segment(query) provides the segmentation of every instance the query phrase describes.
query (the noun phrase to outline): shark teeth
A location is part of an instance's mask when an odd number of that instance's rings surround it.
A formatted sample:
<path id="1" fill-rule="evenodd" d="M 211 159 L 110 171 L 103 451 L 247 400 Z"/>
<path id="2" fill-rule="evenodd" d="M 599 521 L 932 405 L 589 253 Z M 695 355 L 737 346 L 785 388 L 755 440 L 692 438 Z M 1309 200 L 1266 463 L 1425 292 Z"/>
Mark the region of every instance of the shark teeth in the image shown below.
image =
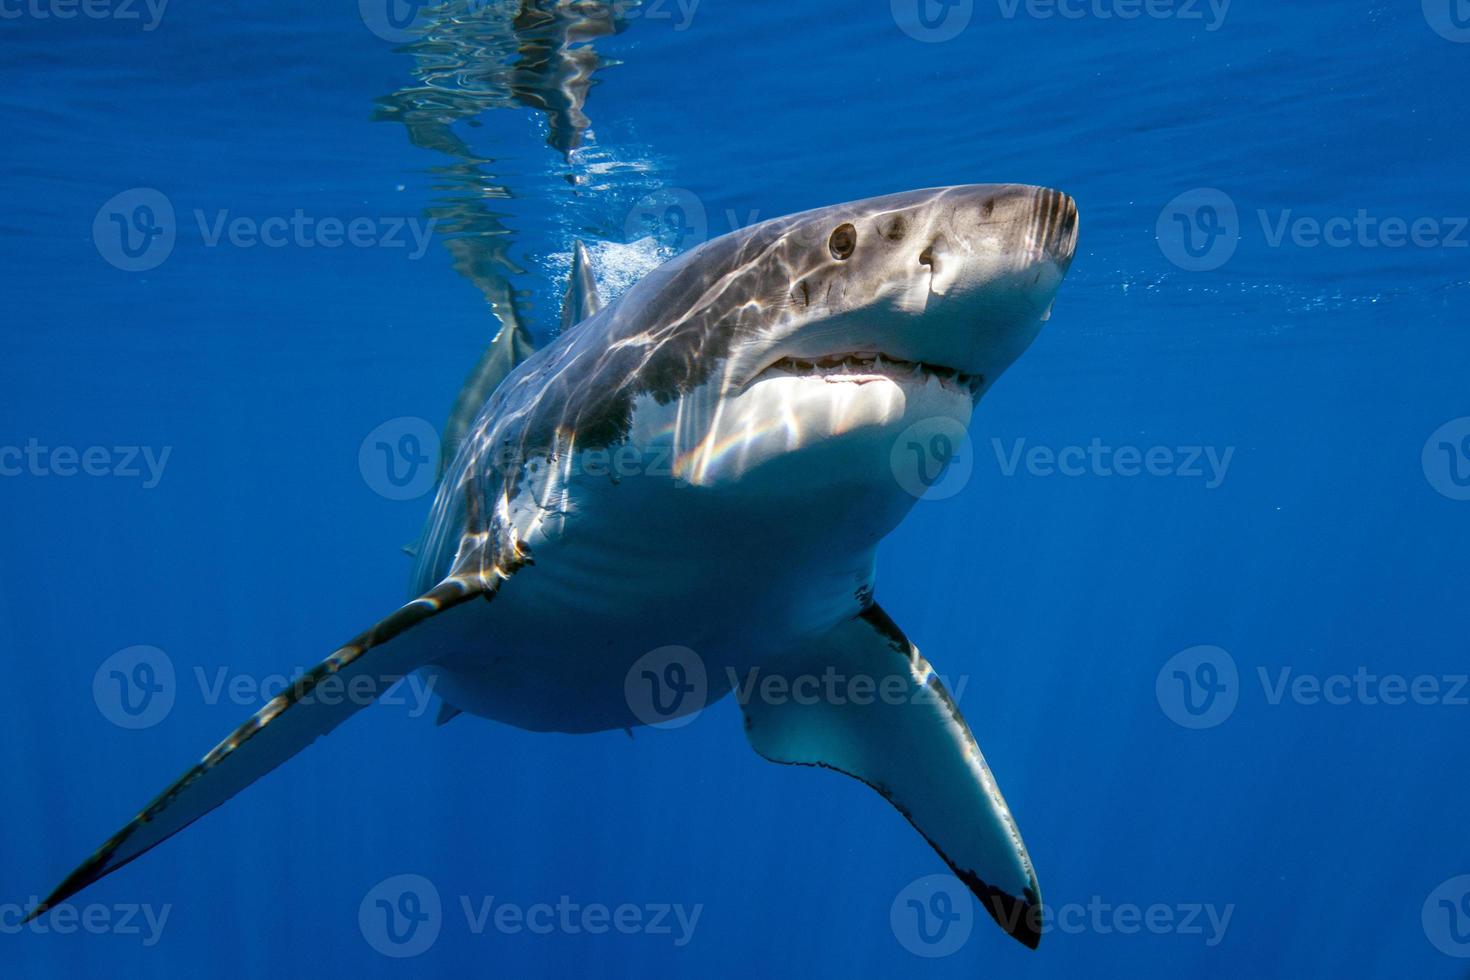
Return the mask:
<path id="1" fill-rule="evenodd" d="M 778 371 L 790 375 L 819 377 L 830 383 L 865 383 L 871 381 L 896 379 L 906 375 L 910 377 L 933 377 L 940 381 L 976 393 L 985 383 L 982 375 L 965 373 L 945 366 L 890 357 L 873 350 L 829 355 L 813 359 L 790 357 L 783 358 L 768 366 L 763 373 Z"/>

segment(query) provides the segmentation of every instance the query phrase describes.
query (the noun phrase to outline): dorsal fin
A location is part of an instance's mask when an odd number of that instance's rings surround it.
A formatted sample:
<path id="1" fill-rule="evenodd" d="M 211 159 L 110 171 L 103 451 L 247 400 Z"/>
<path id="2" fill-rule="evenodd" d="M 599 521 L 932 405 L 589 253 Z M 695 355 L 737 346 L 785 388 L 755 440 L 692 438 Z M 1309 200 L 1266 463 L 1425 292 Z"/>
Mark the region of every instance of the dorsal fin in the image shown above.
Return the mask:
<path id="1" fill-rule="evenodd" d="M 508 300 L 496 305 L 495 311 L 501 320 L 502 326 L 464 383 L 446 422 L 441 443 L 439 470 L 441 475 L 453 459 L 459 446 L 488 398 L 509 374 L 535 351 L 535 344 L 521 322 L 513 302 Z"/>
<path id="2" fill-rule="evenodd" d="M 582 241 L 578 240 L 573 243 L 571 275 L 563 305 L 561 327 L 564 331 L 597 313 L 603 306 L 592 271 L 587 251 Z"/>

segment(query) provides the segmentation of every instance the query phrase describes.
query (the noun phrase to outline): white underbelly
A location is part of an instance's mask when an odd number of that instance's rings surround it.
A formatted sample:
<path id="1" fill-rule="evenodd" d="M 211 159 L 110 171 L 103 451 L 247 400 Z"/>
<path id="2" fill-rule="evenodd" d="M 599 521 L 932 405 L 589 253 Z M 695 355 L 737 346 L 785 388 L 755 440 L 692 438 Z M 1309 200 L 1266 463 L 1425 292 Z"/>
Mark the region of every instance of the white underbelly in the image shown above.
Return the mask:
<path id="1" fill-rule="evenodd" d="M 642 507 L 610 506 L 605 498 L 599 507 L 576 511 L 551 535 L 531 539 L 533 563 L 516 572 L 493 600 L 475 608 L 445 661 L 429 670 L 438 694 L 461 710 L 533 730 L 584 732 L 630 727 L 651 722 L 638 693 L 628 691 L 630 671 L 636 685 L 651 652 L 676 648 L 683 675 L 700 674 L 706 704 L 722 696 L 747 668 L 786 651 L 858 613 L 871 586 L 873 541 L 850 541 L 846 545 L 803 540 L 798 526 L 782 526 L 763 515 L 732 511 L 723 525 L 708 523 L 725 509 L 664 510 L 661 520 Z M 683 487 L 676 494 L 703 492 Z"/>

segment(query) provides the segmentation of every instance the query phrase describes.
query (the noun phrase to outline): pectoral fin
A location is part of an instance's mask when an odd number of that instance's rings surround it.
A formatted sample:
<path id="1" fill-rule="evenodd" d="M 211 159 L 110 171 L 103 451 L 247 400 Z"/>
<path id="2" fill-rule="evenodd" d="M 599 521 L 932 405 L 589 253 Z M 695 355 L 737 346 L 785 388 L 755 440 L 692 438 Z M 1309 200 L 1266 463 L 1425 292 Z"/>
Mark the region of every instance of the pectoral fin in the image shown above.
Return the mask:
<path id="1" fill-rule="evenodd" d="M 783 675 L 788 696 L 771 697 L 757 684 L 741 695 L 748 739 L 759 754 L 778 763 L 828 767 L 859 779 L 881 794 L 912 823 L 1008 934 L 1034 949 L 1040 940 L 1040 898 L 1038 882 L 1014 820 L 963 717 L 928 663 L 882 610 L 875 605 L 804 650 L 761 671 Z M 806 681 L 834 676 L 838 685 Z M 817 692 L 817 696 L 801 696 L 802 690 Z"/>
<path id="2" fill-rule="evenodd" d="M 103 877 L 129 863 L 223 803 L 333 729 L 406 674 L 446 651 L 443 645 L 456 635 L 453 621 L 460 606 L 489 594 L 479 580 L 451 578 L 376 624 L 302 676 L 189 769 L 66 878 L 27 918 L 28 922 Z M 372 684 L 352 683 L 360 678 L 371 678 Z"/>

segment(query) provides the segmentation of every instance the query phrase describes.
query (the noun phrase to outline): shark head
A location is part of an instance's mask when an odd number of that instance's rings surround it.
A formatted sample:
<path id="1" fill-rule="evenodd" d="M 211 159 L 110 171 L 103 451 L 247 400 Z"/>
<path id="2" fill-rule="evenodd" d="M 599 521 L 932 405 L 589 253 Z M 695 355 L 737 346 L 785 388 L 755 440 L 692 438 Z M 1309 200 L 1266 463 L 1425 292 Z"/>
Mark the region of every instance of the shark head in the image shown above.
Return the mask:
<path id="1" fill-rule="evenodd" d="M 643 438 L 653 437 L 653 426 L 671 426 L 679 435 L 677 451 L 688 481 L 697 485 L 744 484 L 768 500 L 825 487 L 864 497 L 894 488 L 887 457 L 895 440 L 916 423 L 935 419 L 966 427 L 976 401 L 1037 336 L 1073 257 L 1079 225 L 1073 199 L 1054 190 L 1018 185 L 968 185 L 901 193 L 819 209 L 771 221 L 709 242 L 649 278 L 647 302 L 678 312 L 659 318 L 686 334 L 663 348 L 683 352 L 688 363 L 719 361 L 699 386 L 685 385 L 659 410 L 641 412 Z"/>
<path id="2" fill-rule="evenodd" d="M 750 280 L 762 294 L 754 303 L 769 310 L 768 329 L 748 335 L 733 353 L 727 378 L 736 387 L 792 379 L 842 384 L 846 378 L 882 377 L 910 386 L 933 377 L 976 398 L 1025 350 L 1049 316 L 1053 298 L 1072 260 L 1077 236 L 1077 209 L 1071 198 L 1056 191 L 1020 185 L 969 185 L 891 195 L 817 210 L 783 219 L 778 236 L 758 259 Z"/>

